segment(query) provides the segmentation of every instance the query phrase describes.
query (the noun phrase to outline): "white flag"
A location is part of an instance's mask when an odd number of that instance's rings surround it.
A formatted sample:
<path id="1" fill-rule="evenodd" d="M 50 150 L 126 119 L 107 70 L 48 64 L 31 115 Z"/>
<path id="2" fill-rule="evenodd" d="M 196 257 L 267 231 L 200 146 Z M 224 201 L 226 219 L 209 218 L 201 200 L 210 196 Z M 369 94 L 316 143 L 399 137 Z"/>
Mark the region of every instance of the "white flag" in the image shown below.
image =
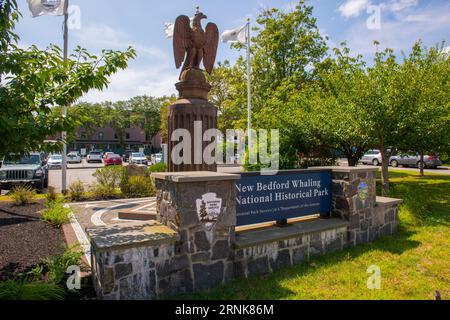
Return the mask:
<path id="1" fill-rule="evenodd" d="M 174 34 L 174 30 L 175 24 L 173 23 L 166 23 L 165 26 L 165 36 L 168 40 L 168 38 L 172 38 Z"/>
<path id="2" fill-rule="evenodd" d="M 33 17 L 37 17 L 45 15 L 57 16 L 61 16 L 65 14 L 66 0 L 28 0 L 29 8 Z"/>
<path id="3" fill-rule="evenodd" d="M 229 42 L 236 43 L 236 42 L 241 43 L 246 43 L 247 37 L 247 25 L 243 25 L 245 26 L 232 30 L 227 30 L 223 32 L 222 37 L 222 42 L 225 43 Z"/>

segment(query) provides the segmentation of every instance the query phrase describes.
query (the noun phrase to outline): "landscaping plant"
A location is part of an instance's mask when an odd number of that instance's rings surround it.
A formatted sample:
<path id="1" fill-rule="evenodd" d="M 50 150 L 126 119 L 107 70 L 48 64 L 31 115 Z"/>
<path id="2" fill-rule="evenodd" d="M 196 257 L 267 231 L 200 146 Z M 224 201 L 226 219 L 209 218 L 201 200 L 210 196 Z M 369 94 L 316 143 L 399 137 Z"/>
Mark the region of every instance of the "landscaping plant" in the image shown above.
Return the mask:
<path id="1" fill-rule="evenodd" d="M 66 273 L 69 267 L 74 266 L 81 266 L 81 258 L 83 257 L 84 253 L 80 246 L 74 246 L 66 249 L 63 255 L 46 259 L 44 262 L 47 267 L 48 271 L 47 275 L 49 283 L 52 283 L 58 285 L 63 285 L 64 280 L 67 275 Z"/>
<path id="2" fill-rule="evenodd" d="M 60 228 L 61 226 L 70 222 L 70 220 L 69 216 L 71 212 L 71 208 L 66 208 L 63 202 L 61 201 L 57 201 L 52 203 L 47 204 L 47 209 L 46 209 L 42 212 L 42 216 L 43 220 L 51 224 L 55 227 Z"/>
<path id="3" fill-rule="evenodd" d="M 26 206 L 32 204 L 36 196 L 36 192 L 32 187 L 28 186 L 18 186 L 13 189 L 13 194 L 12 192 L 11 198 L 15 206 Z"/>
<path id="4" fill-rule="evenodd" d="M 83 182 L 79 180 L 78 180 L 70 184 L 70 185 L 68 189 L 68 195 L 71 201 L 75 201 L 75 202 L 83 200 L 85 197 L 85 191 L 86 193 L 85 187 Z"/>

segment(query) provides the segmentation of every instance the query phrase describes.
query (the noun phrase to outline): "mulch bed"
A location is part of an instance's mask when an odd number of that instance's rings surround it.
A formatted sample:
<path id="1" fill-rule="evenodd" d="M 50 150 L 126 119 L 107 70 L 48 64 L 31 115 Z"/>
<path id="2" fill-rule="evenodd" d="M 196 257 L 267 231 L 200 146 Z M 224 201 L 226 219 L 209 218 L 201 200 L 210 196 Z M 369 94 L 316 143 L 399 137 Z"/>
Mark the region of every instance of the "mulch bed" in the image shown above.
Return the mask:
<path id="1" fill-rule="evenodd" d="M 64 252 L 64 245 L 65 241 L 62 231 L 41 220 L 40 214 L 38 212 L 44 208 L 43 200 L 32 205 L 24 207 L 18 207 L 8 202 L 0 203 L 0 281 L 12 278 L 19 273 L 28 271 L 40 263 L 47 258 L 60 255 Z"/>

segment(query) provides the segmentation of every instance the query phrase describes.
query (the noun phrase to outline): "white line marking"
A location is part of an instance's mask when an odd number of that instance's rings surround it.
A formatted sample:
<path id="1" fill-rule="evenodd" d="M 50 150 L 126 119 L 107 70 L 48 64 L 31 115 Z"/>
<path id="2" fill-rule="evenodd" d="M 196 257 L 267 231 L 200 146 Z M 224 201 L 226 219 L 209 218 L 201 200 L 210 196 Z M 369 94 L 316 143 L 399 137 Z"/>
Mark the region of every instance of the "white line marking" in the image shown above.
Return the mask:
<path id="1" fill-rule="evenodd" d="M 147 198 L 146 200 L 142 200 L 133 202 L 121 203 L 122 204 L 112 206 L 96 212 L 91 216 L 91 221 L 94 225 L 95 226 L 106 226 L 106 225 L 102 220 L 102 216 L 106 213 L 113 210 L 124 206 L 128 204 L 137 204 L 146 202 L 150 201 Z"/>
<path id="2" fill-rule="evenodd" d="M 135 212 L 146 211 L 142 209 L 150 208 L 148 207 L 156 208 L 156 202 L 156 201 L 149 204 L 143 206 L 136 209 L 132 210 L 132 212 Z"/>
<path id="3" fill-rule="evenodd" d="M 88 264 L 91 266 L 91 248 L 90 243 L 83 229 L 77 220 L 74 214 L 72 212 L 69 216 L 71 224 L 71 226 L 80 244 L 80 245 L 84 252 Z M 70 208 L 70 206 L 66 205 L 67 208 Z"/>

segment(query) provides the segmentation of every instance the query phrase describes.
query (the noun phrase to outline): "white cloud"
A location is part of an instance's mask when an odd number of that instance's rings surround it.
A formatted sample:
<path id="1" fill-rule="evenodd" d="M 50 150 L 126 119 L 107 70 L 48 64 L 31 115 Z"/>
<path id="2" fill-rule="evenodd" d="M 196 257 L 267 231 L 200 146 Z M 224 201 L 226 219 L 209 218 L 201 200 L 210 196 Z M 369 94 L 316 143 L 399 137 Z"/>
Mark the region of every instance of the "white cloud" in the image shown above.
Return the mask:
<path id="1" fill-rule="evenodd" d="M 382 7 L 383 7 L 388 10 L 394 12 L 398 12 L 402 11 L 407 8 L 416 6 L 419 4 L 419 0 L 391 0 L 387 3 L 382 3 Z"/>
<path id="2" fill-rule="evenodd" d="M 176 93 L 174 84 L 178 81 L 178 73 L 176 73 L 167 65 L 165 66 L 150 66 L 142 68 L 138 66 L 132 66 L 127 69 L 116 74 L 111 77 L 109 86 L 103 91 L 92 90 L 80 100 L 95 103 L 95 102 L 110 101 L 127 100 L 139 95 L 144 95 L 157 96 L 170 95 Z"/>
<path id="3" fill-rule="evenodd" d="M 380 49 L 385 48 L 392 48 L 398 53 L 402 50 L 409 51 L 416 40 L 423 39 L 430 46 L 445 40 L 445 32 L 450 29 L 450 4 L 444 6 L 430 7 L 415 14 L 413 11 L 410 15 L 398 14 L 395 19 L 382 21 L 381 30 L 371 30 L 367 29 L 365 21 L 357 21 L 351 28 L 347 34 L 343 35 L 344 39 L 347 39 L 350 47 L 356 52 L 367 55 L 373 54 L 376 49 L 372 42 L 375 40 L 381 41 Z"/>
<path id="4" fill-rule="evenodd" d="M 339 7 L 339 11 L 343 17 L 347 18 L 359 16 L 371 3 L 370 0 L 348 0 L 340 6 Z"/>
<path id="5" fill-rule="evenodd" d="M 161 50 L 154 47 L 150 47 L 135 41 L 131 36 L 126 33 L 103 24 L 91 25 L 84 26 L 79 30 L 75 30 L 72 32 L 81 46 L 99 50 L 105 48 L 119 50 L 123 50 L 131 46 L 137 50 L 138 56 L 144 54 L 152 57 L 153 58 L 164 59 L 168 56 Z"/>

